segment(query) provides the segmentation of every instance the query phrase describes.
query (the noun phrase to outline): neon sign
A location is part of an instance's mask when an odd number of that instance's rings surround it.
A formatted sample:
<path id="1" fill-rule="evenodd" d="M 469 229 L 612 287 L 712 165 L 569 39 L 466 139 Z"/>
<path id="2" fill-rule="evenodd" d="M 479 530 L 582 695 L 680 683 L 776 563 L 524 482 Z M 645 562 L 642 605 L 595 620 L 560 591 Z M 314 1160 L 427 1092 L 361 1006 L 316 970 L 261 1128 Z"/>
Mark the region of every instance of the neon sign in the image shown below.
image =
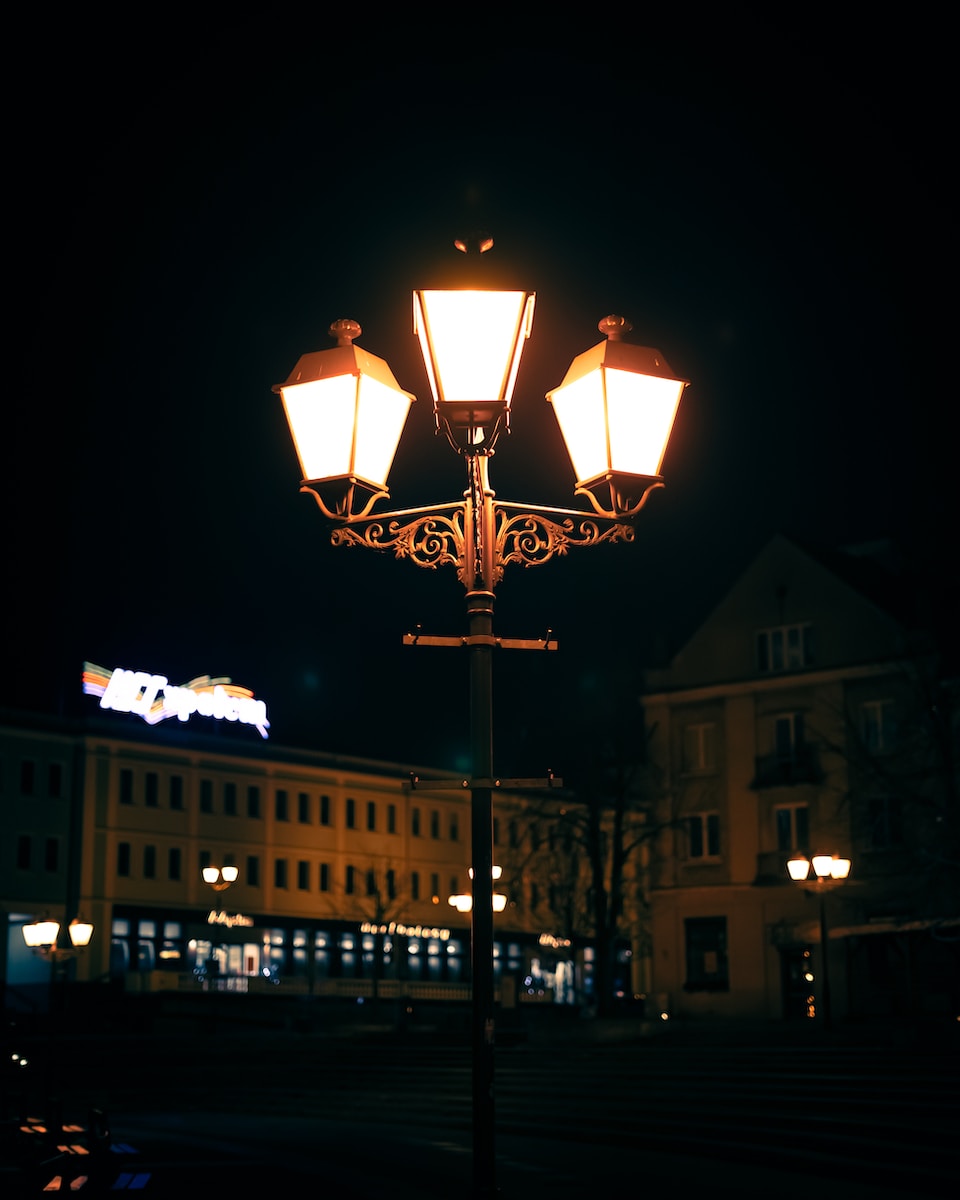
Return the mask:
<path id="1" fill-rule="evenodd" d="M 229 678 L 200 676 L 181 686 L 170 685 L 166 676 L 117 668 L 112 671 L 85 661 L 82 678 L 84 694 L 100 696 L 100 708 L 137 715 L 151 725 L 173 717 L 185 723 L 193 714 L 255 726 L 263 738 L 268 738 L 269 724 L 265 702 L 255 699 L 251 691 L 233 684 Z"/>
<path id="2" fill-rule="evenodd" d="M 222 925 L 228 928 L 243 927 L 252 927 L 254 923 L 252 918 L 240 913 L 232 914 L 222 911 L 211 910 L 208 914 L 207 921 L 208 925 Z"/>

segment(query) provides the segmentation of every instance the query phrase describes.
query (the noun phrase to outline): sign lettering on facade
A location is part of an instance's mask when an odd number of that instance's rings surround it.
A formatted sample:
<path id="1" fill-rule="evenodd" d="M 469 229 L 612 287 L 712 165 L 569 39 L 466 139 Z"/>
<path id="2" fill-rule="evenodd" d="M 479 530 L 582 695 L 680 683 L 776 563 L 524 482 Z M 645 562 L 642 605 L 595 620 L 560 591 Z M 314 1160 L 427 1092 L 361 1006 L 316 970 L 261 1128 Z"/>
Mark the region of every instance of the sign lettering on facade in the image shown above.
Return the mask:
<path id="1" fill-rule="evenodd" d="M 251 691 L 234 684 L 226 677 L 212 678 L 208 675 L 195 678 L 182 686 L 170 685 L 166 676 L 120 668 L 111 671 L 85 661 L 82 676 L 84 694 L 100 696 L 100 708 L 135 714 L 151 725 L 173 717 L 184 723 L 194 714 L 254 726 L 264 739 L 268 737 L 269 724 L 265 702 L 255 699 Z"/>

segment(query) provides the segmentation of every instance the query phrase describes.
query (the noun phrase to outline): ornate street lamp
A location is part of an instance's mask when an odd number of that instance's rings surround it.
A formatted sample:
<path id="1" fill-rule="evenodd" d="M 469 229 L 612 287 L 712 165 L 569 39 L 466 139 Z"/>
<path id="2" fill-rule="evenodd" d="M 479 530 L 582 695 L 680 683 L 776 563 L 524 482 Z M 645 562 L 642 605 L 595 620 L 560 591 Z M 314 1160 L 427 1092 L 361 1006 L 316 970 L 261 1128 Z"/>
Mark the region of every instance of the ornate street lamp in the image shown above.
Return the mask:
<path id="1" fill-rule="evenodd" d="M 71 945 L 60 947 L 59 940 L 61 927 L 58 921 L 47 919 L 33 922 L 23 925 L 22 932 L 25 944 L 40 956 L 54 963 L 74 957 L 78 952 L 89 945 L 94 929 L 92 923 L 73 918 L 67 927 Z"/>
<path id="2" fill-rule="evenodd" d="M 461 913 L 469 913 L 473 907 L 473 896 L 469 893 L 448 896 L 448 904 Z M 494 913 L 505 911 L 508 896 L 502 893 L 494 892 L 492 896 L 492 905 Z M 500 880 L 502 873 L 502 868 L 495 864 L 492 868 L 492 881 Z M 473 869 L 469 868 L 469 877 L 473 880 Z"/>
<path id="3" fill-rule="evenodd" d="M 505 780 L 493 775 L 492 649 L 557 649 L 552 637 L 523 640 L 493 636 L 494 591 L 507 565 L 539 566 L 574 547 L 634 541 L 633 522 L 653 489 L 662 485 L 659 469 L 686 380 L 673 375 L 659 351 L 630 346 L 621 337 L 631 327 L 622 317 L 606 317 L 599 325 L 607 340 L 575 359 L 560 385 L 548 394 L 574 466 L 576 493 L 588 497 L 593 511 L 498 501 L 489 481 L 489 463 L 501 434 L 509 430 L 512 401 L 524 345 L 532 332 L 535 297 L 531 292 L 471 286 L 413 292 L 414 334 L 418 337 L 433 398 L 436 427 L 466 463 L 466 488 L 460 501 L 373 513 L 374 503 L 389 496 L 386 479 L 413 396 L 400 388 L 386 363 L 353 345 L 362 331 L 355 321 L 337 321 L 329 328 L 338 348 L 304 355 L 284 383 L 273 386 L 281 396 L 302 470 L 301 490 L 313 495 L 325 517 L 333 522 L 332 543 L 392 552 L 421 568 L 454 567 L 466 591 L 467 635 L 456 638 L 405 634 L 404 644 L 469 648 L 472 777 L 462 783 L 471 789 L 472 888 L 471 919 L 474 1195 L 479 1199 L 496 1195 L 493 1131 L 493 1055 L 494 1033 L 492 843 L 492 791 L 553 786 L 559 779 Z M 478 236 L 455 244 L 482 254 L 492 247 L 492 237 Z M 412 779 L 414 788 L 449 788 L 449 782 Z"/>
<path id="4" fill-rule="evenodd" d="M 820 956 L 820 967 L 822 978 L 821 994 L 824 1030 L 832 1028 L 832 1020 L 829 975 L 828 931 L 825 900 L 828 891 L 841 884 L 848 878 L 851 867 L 851 860 L 832 854 L 816 854 L 810 859 L 799 853 L 786 862 L 790 879 L 804 887 L 806 891 L 817 896 L 819 904 Z"/>
<path id="5" fill-rule="evenodd" d="M 216 866 L 207 866 L 202 869 L 203 882 L 218 892 L 224 891 L 237 881 L 239 874 L 238 866 L 226 865 L 221 868 Z"/>

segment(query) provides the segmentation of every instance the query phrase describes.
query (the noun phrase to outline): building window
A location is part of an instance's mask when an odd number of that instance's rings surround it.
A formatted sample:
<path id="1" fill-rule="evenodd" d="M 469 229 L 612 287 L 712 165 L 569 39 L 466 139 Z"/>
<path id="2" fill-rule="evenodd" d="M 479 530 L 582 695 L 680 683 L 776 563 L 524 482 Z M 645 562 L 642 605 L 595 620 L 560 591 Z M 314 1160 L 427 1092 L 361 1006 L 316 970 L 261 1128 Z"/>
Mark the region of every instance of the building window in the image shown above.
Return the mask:
<path id="1" fill-rule="evenodd" d="M 421 833 L 421 823 L 420 808 L 414 807 L 411 811 L 411 833 L 413 837 L 419 837 Z"/>
<path id="2" fill-rule="evenodd" d="M 449 834 L 451 842 L 457 842 L 459 839 L 459 818 L 457 812 L 450 813 Z"/>
<path id="3" fill-rule="evenodd" d="M 430 834 L 431 838 L 436 840 L 440 838 L 440 813 L 436 810 L 432 810 L 430 816 Z"/>
<path id="4" fill-rule="evenodd" d="M 717 858 L 720 854 L 720 822 L 718 813 L 703 813 L 687 817 L 686 822 L 689 859 Z"/>
<path id="5" fill-rule="evenodd" d="M 279 889 L 287 889 L 288 865 L 286 859 L 279 858 L 274 861 L 274 886 Z"/>
<path id="6" fill-rule="evenodd" d="M 288 794 L 286 789 L 277 789 L 275 796 L 275 819 L 278 821 L 286 821 L 289 819 L 288 808 Z"/>
<path id="7" fill-rule="evenodd" d="M 809 842 L 808 805 L 779 806 L 774 810 L 777 844 L 777 850 L 786 853 L 808 848 Z"/>
<path id="8" fill-rule="evenodd" d="M 131 849 L 129 842 L 119 842 L 117 848 L 117 875 L 121 877 L 130 877 Z"/>
<path id="9" fill-rule="evenodd" d="M 420 896 L 420 885 L 419 872 L 413 871 L 410 877 L 410 884 L 411 898 L 414 900 L 419 900 Z"/>
<path id="10" fill-rule="evenodd" d="M 331 801 L 329 795 L 320 795 L 320 825 L 325 826 L 330 826 L 331 822 Z"/>
<path id="11" fill-rule="evenodd" d="M 44 869 L 48 872 L 57 872 L 59 864 L 59 840 L 53 836 L 45 839 L 44 856 Z"/>
<path id="12" fill-rule="evenodd" d="M 870 849 L 886 849 L 902 846 L 904 839 L 903 806 L 900 797 L 882 796 L 874 796 L 869 799 L 867 805 L 868 820 L 867 843 Z"/>
<path id="13" fill-rule="evenodd" d="M 367 831 L 376 831 L 376 806 L 375 802 L 371 801 L 367 803 Z"/>
<path id="14" fill-rule="evenodd" d="M 685 920 L 686 980 L 684 987 L 686 991 L 729 991 L 726 937 L 726 917 L 711 917 L 706 918 L 689 918 Z"/>
<path id="15" fill-rule="evenodd" d="M 778 763 L 792 763 L 798 760 L 803 742 L 803 714 L 798 712 L 779 715 L 775 720 L 775 753 Z"/>
<path id="16" fill-rule="evenodd" d="M 327 863 L 321 863 L 319 866 L 319 890 L 322 892 L 328 892 L 330 889 L 330 865 Z"/>
<path id="17" fill-rule="evenodd" d="M 200 779 L 200 812 L 209 814 L 213 812 L 213 784 L 211 779 Z"/>
<path id="18" fill-rule="evenodd" d="M 871 755 L 888 751 L 894 746 L 896 734 L 893 700 L 866 701 L 861 708 L 861 730 L 864 747 Z"/>
<path id="19" fill-rule="evenodd" d="M 310 865 L 308 861 L 302 860 L 298 861 L 297 876 L 297 885 L 299 890 L 309 891 L 310 885 Z"/>
<path id="20" fill-rule="evenodd" d="M 133 773 L 131 769 L 127 768 L 121 768 L 119 778 L 119 803 L 125 805 L 131 805 L 133 802 Z"/>
<path id="21" fill-rule="evenodd" d="M 260 861 L 259 856 L 253 855 L 248 855 L 246 861 L 246 870 L 245 881 L 248 886 L 253 887 L 260 887 Z"/>
<path id="22" fill-rule="evenodd" d="M 353 798 L 346 798 L 346 827 L 353 830 L 356 826 L 356 806 Z"/>
<path id="23" fill-rule="evenodd" d="M 355 867 L 348 865 L 345 872 L 345 893 L 349 895 L 353 895 L 355 888 Z"/>
<path id="24" fill-rule="evenodd" d="M 153 771 L 147 771 L 145 777 L 145 803 L 147 807 L 156 808 L 159 804 L 159 781 L 157 773 Z"/>
<path id="25" fill-rule="evenodd" d="M 712 721 L 688 724 L 683 731 L 682 768 L 687 773 L 712 771 L 716 769 L 716 725 Z"/>
<path id="26" fill-rule="evenodd" d="M 386 874 L 386 886 L 388 899 L 393 900 L 396 898 L 396 877 L 394 869 L 387 869 Z"/>
<path id="27" fill-rule="evenodd" d="M 146 845 L 144 848 L 143 865 L 143 872 L 144 878 L 153 879 L 156 877 L 156 847 L 152 845 Z"/>
<path id="28" fill-rule="evenodd" d="M 184 807 L 183 777 L 179 774 L 175 774 L 170 776 L 169 785 L 169 802 L 171 810 L 181 811 Z"/>
<path id="29" fill-rule="evenodd" d="M 397 831 L 396 822 L 397 809 L 395 804 L 392 803 L 387 806 L 387 832 L 394 835 Z"/>
<path id="30" fill-rule="evenodd" d="M 20 766 L 20 793 L 24 796 L 32 796 L 35 790 L 36 768 L 35 762 L 31 760 L 22 760 Z"/>
<path id="31" fill-rule="evenodd" d="M 248 818 L 257 819 L 261 818 L 261 791 L 259 785 L 248 785 L 247 790 L 247 814 Z"/>
<path id="32" fill-rule="evenodd" d="M 366 894 L 368 897 L 377 896 L 378 892 L 375 870 L 369 868 L 366 873 Z"/>
<path id="33" fill-rule="evenodd" d="M 231 782 L 226 782 L 224 786 L 223 798 L 225 815 L 234 816 L 237 814 L 237 788 L 235 783 Z"/>
<path id="34" fill-rule="evenodd" d="M 814 664 L 813 643 L 813 630 L 810 624 L 789 625 L 762 630 L 757 633 L 757 667 L 760 672 L 766 673 L 799 669 Z"/>
<path id="35" fill-rule="evenodd" d="M 170 847 L 168 854 L 168 878 L 173 881 L 180 881 L 182 873 L 182 856 L 180 848 L 176 847 Z"/>
<path id="36" fill-rule="evenodd" d="M 60 798 L 62 795 L 62 787 L 63 773 L 62 764 L 58 763 L 50 763 L 48 769 L 48 796 L 51 798 Z"/>
<path id="37" fill-rule="evenodd" d="M 298 821 L 302 824 L 309 824 L 311 820 L 310 809 L 310 797 L 308 793 L 304 792 L 298 792 Z"/>
<path id="38" fill-rule="evenodd" d="M 440 889 L 439 878 L 439 874 L 435 873 L 432 873 L 430 878 L 431 896 L 433 898 L 438 898 Z"/>
<path id="39" fill-rule="evenodd" d="M 17 843 L 17 868 L 23 870 L 29 870 L 31 866 L 32 852 L 32 838 L 28 835 L 19 835 Z"/>

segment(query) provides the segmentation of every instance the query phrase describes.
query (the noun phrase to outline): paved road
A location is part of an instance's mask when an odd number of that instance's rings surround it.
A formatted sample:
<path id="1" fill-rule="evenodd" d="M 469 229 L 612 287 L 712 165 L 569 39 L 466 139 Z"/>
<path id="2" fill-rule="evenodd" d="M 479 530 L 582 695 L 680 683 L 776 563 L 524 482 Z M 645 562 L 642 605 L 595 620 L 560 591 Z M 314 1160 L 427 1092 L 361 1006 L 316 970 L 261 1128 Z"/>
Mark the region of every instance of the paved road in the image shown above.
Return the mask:
<path id="1" fill-rule="evenodd" d="M 654 1188 L 752 1196 L 806 1197 L 823 1186 L 851 1200 L 897 1200 L 960 1195 L 958 1055 L 930 1047 L 736 1041 L 657 1038 L 624 1043 L 575 1040 L 556 1044 L 530 1042 L 497 1048 L 496 1081 L 498 1180 L 505 1199 L 631 1195 Z M 61 1046 L 54 1091 L 63 1098 L 64 1113 L 84 1125 L 91 1108 L 108 1114 L 111 1146 L 96 1158 L 104 1164 L 101 1194 L 143 1182 L 145 1193 L 180 1197 L 242 1180 L 246 1194 L 277 1194 L 322 1184 L 339 1199 L 455 1200 L 468 1196 L 471 1173 L 470 1054 L 464 1045 L 432 1038 L 341 1037 L 267 1033 L 199 1039 L 170 1036 L 72 1039 Z M 37 1065 L 25 1071 L 9 1101 L 18 1110 L 44 1104 L 49 1090 L 37 1044 Z M 21 1142 L 7 1147 L 8 1181 L 24 1151 Z M 32 1174 L 22 1186 L 37 1189 L 41 1178 Z"/>

